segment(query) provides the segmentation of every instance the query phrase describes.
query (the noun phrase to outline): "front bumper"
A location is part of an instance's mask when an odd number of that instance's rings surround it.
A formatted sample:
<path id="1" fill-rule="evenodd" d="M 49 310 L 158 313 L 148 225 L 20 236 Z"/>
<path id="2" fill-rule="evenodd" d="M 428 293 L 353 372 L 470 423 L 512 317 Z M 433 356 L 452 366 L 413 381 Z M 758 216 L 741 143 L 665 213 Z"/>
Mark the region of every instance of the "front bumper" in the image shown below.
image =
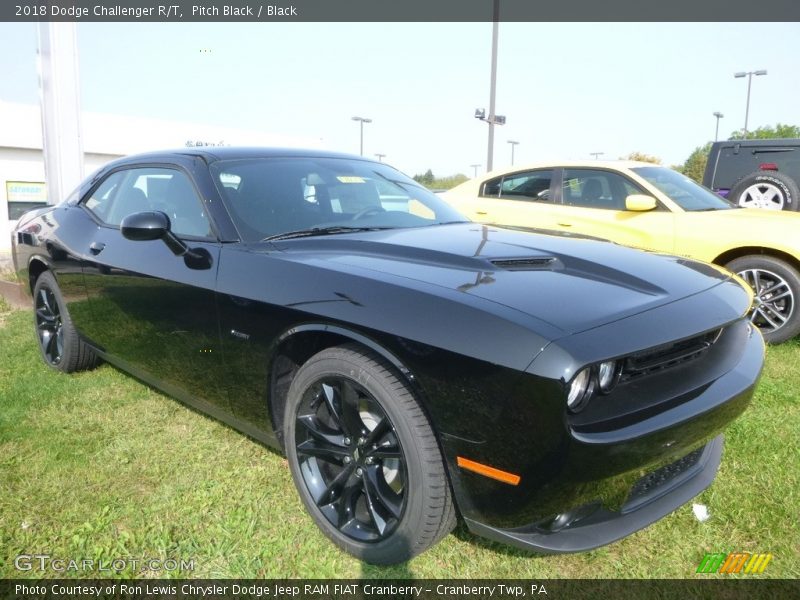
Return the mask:
<path id="1" fill-rule="evenodd" d="M 723 445 L 723 436 L 719 435 L 704 446 L 680 459 L 646 475 L 638 480 L 631 490 L 627 500 L 618 511 L 610 511 L 599 504 L 585 505 L 563 515 L 553 521 L 510 529 L 497 528 L 465 517 L 466 524 L 473 533 L 500 542 L 528 550 L 549 553 L 560 553 L 584 551 L 610 543 L 639 530 L 672 512 L 693 498 L 709 486 L 714 479 L 720 464 Z"/>

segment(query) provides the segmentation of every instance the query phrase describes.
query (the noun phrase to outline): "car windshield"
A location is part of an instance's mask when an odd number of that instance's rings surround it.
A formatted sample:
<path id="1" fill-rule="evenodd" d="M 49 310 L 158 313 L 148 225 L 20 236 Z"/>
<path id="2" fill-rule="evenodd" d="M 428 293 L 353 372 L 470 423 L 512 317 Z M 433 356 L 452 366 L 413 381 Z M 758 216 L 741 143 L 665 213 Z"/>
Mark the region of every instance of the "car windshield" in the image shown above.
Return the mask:
<path id="1" fill-rule="evenodd" d="M 684 175 L 670 169 L 656 166 L 652 167 L 636 167 L 631 170 L 653 185 L 670 198 L 683 209 L 687 211 L 705 211 L 731 209 L 736 207 L 718 195 L 703 187 Z"/>
<path id="2" fill-rule="evenodd" d="M 211 171 L 232 218 L 244 241 L 256 241 L 268 238 L 308 235 L 327 235 L 362 230 L 421 227 L 468 220 L 441 199 L 406 176 L 386 165 L 357 159 L 304 157 L 276 157 L 212 162 Z"/>

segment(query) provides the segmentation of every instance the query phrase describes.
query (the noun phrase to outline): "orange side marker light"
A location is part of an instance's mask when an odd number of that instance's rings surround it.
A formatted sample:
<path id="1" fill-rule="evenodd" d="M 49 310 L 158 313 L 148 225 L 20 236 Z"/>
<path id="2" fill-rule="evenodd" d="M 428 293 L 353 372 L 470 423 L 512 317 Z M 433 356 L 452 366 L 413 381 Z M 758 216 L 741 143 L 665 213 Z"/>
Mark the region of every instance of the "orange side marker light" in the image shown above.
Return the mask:
<path id="1" fill-rule="evenodd" d="M 518 475 L 482 464 L 457 455 L 457 462 L 458 466 L 466 470 L 472 471 L 481 475 L 515 486 L 519 484 L 521 477 Z"/>

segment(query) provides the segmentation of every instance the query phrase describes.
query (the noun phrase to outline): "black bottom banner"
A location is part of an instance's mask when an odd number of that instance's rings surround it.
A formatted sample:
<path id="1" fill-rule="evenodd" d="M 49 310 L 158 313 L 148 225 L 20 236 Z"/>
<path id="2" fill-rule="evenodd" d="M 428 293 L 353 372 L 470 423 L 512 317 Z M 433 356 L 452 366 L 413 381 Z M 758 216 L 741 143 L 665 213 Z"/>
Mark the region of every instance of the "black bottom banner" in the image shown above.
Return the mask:
<path id="1" fill-rule="evenodd" d="M 0 599 L 9 600 L 87 600 L 92 598 L 130 600 L 168 599 L 173 600 L 273 599 L 278 600 L 317 600 L 422 599 L 471 600 L 533 598 L 564 599 L 598 598 L 602 600 L 633 599 L 707 599 L 711 600 L 772 598 L 779 599 L 800 598 L 800 580 L 720 578 L 665 580 L 557 580 L 553 579 L 531 580 L 298 580 L 112 580 L 80 580 L 0 580 Z"/>

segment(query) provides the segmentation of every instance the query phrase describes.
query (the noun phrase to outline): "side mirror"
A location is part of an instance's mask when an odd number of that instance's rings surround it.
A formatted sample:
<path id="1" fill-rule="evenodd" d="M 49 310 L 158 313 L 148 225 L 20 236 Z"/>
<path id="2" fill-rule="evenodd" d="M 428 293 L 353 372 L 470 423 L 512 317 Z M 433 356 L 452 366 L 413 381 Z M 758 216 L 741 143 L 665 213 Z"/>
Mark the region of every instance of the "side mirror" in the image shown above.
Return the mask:
<path id="1" fill-rule="evenodd" d="M 134 241 L 149 241 L 161 239 L 176 256 L 182 256 L 187 266 L 193 269 L 206 269 L 211 267 L 211 255 L 203 248 L 190 249 L 186 244 L 172 233 L 170 219 L 165 213 L 158 211 L 146 211 L 129 215 L 121 221 L 120 229 L 124 238 Z"/>
<path id="2" fill-rule="evenodd" d="M 123 219 L 120 225 L 120 229 L 123 236 L 127 239 L 134 241 L 150 241 L 164 238 L 170 231 L 170 222 L 169 218 L 165 213 L 157 211 L 149 211 L 136 213 L 129 215 Z"/>
<path id="3" fill-rule="evenodd" d="M 656 209 L 657 205 L 655 198 L 642 194 L 631 194 L 626 197 L 625 206 L 626 210 L 637 212 L 647 212 Z"/>

